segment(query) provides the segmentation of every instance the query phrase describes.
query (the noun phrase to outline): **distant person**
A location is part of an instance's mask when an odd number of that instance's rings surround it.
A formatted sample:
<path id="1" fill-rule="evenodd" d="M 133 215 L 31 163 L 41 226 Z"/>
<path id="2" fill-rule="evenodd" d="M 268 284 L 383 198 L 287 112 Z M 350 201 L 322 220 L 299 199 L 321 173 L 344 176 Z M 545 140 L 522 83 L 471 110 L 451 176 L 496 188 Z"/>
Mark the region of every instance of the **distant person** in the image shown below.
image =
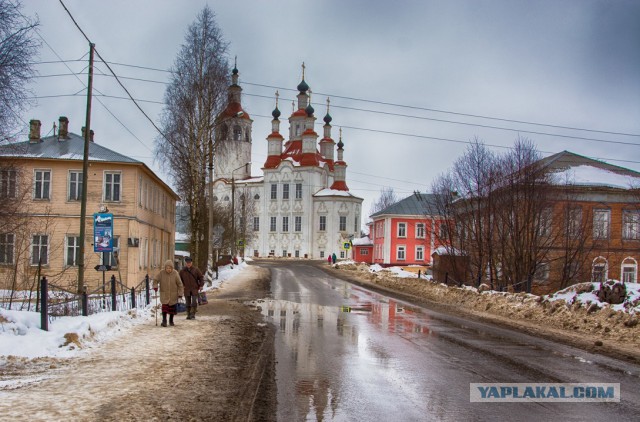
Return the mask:
<path id="1" fill-rule="evenodd" d="M 179 299 L 183 297 L 184 293 L 183 285 L 178 272 L 174 268 L 173 262 L 171 260 L 167 260 L 164 265 L 164 270 L 159 271 L 154 278 L 154 290 L 157 291 L 160 285 L 160 301 L 162 305 L 162 327 L 167 327 L 167 314 L 169 314 L 169 325 L 174 326 L 173 318 L 176 313 L 176 305 Z"/>
<path id="2" fill-rule="evenodd" d="M 204 280 L 202 272 L 198 268 L 193 266 L 192 259 L 191 257 L 185 257 L 185 266 L 179 273 L 184 289 L 184 294 L 186 302 L 187 312 L 187 318 L 185 319 L 191 320 L 195 319 L 195 315 L 197 310 L 198 296 L 204 285 Z"/>
<path id="3" fill-rule="evenodd" d="M 337 260 L 336 254 L 334 252 L 332 255 L 332 263 L 335 264 Z"/>
<path id="4" fill-rule="evenodd" d="M 333 264 L 332 263 L 332 255 L 330 254 L 327 259 L 329 265 Z"/>

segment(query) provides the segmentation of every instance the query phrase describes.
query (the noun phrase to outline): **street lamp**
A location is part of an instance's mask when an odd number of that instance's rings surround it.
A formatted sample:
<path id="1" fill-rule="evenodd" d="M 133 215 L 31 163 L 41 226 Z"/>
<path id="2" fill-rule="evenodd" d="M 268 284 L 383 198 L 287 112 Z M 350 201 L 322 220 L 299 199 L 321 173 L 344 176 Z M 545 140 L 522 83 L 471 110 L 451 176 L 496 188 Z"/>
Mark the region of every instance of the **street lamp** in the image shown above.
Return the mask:
<path id="1" fill-rule="evenodd" d="M 252 163 L 249 162 L 231 171 L 232 179 L 232 201 L 231 208 L 232 230 L 232 257 L 235 258 L 236 256 L 236 245 L 235 216 L 235 185 L 234 172 L 243 168 L 245 168 L 251 164 Z"/>

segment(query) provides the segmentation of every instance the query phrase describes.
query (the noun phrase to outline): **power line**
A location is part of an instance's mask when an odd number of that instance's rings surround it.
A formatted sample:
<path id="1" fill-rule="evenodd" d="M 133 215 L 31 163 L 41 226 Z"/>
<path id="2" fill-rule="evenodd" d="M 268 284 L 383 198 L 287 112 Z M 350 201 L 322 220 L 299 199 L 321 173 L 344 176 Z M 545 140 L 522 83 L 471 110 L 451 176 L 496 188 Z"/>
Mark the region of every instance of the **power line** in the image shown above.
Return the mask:
<path id="1" fill-rule="evenodd" d="M 548 124 L 536 122 L 526 121 L 471 114 L 442 110 L 417 106 L 413 106 L 387 102 L 351 97 L 319 92 L 315 92 L 315 94 L 329 97 L 369 103 L 388 106 L 434 112 L 457 115 L 461 116 L 486 119 L 514 123 L 525 124 L 563 129 L 575 130 L 607 134 L 629 136 L 640 137 L 640 134 L 633 134 L 627 133 L 574 127 Z M 289 88 L 275 86 L 248 82 L 243 80 L 241 84 L 264 87 L 274 89 L 297 92 L 297 90 Z"/>

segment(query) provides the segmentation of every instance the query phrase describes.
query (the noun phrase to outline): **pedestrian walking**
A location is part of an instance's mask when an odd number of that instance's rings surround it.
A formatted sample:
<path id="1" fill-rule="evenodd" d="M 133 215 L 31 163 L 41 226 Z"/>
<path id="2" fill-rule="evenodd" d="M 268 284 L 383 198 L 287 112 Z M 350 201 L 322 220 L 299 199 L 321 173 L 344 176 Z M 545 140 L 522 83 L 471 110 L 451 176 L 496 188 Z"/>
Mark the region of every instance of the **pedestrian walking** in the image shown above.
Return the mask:
<path id="1" fill-rule="evenodd" d="M 330 253 L 327 259 L 329 265 L 333 264 L 332 263 L 332 257 Z"/>
<path id="2" fill-rule="evenodd" d="M 169 325 L 174 326 L 173 318 L 176 313 L 176 305 L 179 299 L 183 297 L 184 293 L 184 288 L 178 272 L 175 269 L 172 260 L 167 260 L 164 265 L 164 269 L 158 272 L 154 278 L 154 289 L 157 293 L 158 287 L 160 287 L 160 301 L 162 305 L 162 327 L 167 327 L 167 313 L 169 316 Z"/>
<path id="3" fill-rule="evenodd" d="M 335 264 L 337 260 L 337 257 L 335 253 L 333 253 L 332 256 L 332 263 Z"/>
<path id="4" fill-rule="evenodd" d="M 202 272 L 198 268 L 193 266 L 192 259 L 189 257 L 185 257 L 185 266 L 179 273 L 184 289 L 184 296 L 186 301 L 187 313 L 187 319 L 191 320 L 195 319 L 195 314 L 197 310 L 198 296 L 204 285 L 204 280 Z"/>

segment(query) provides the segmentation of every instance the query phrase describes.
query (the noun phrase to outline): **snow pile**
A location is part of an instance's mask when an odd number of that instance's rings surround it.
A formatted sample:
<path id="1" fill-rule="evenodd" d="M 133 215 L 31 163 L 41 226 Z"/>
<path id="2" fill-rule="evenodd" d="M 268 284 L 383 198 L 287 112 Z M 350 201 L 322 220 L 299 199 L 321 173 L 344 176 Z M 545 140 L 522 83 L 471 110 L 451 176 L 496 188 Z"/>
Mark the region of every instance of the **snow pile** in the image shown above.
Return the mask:
<path id="1" fill-rule="evenodd" d="M 461 312 L 484 317 L 520 327 L 524 326 L 534 330 L 558 330 L 569 336 L 578 336 L 581 341 L 589 341 L 599 347 L 605 344 L 627 350 L 640 350 L 640 284 L 632 283 L 625 283 L 626 290 L 620 301 L 611 303 L 602 300 L 603 295 L 599 283 L 583 283 L 575 285 L 548 296 L 539 296 L 531 294 L 489 291 L 480 291 L 474 287 L 466 286 L 458 287 L 435 283 L 422 279 L 397 277 L 396 273 L 403 274 L 399 268 L 383 268 L 373 264 L 367 272 L 358 267 L 353 276 L 366 283 L 403 293 L 418 300 L 449 306 L 457 309 Z M 613 280 L 604 285 L 606 292 L 616 284 Z M 356 266 L 342 266 L 341 269 L 354 270 Z"/>
<path id="2" fill-rule="evenodd" d="M 150 306 L 143 309 L 135 309 L 124 312 L 119 311 L 99 313 L 85 317 L 61 317 L 49 322 L 49 331 L 40 330 L 40 313 L 23 311 L 17 311 L 0 309 L 0 356 L 18 356 L 32 358 L 48 356 L 64 358 L 74 356 L 82 349 L 95 345 L 119 334 L 125 329 L 148 320 L 154 313 Z"/>
<path id="3" fill-rule="evenodd" d="M 89 316 L 65 317 L 56 318 L 49 322 L 49 331 L 41 330 L 40 313 L 24 311 L 0 309 L 0 366 L 8 359 L 15 356 L 32 359 L 42 357 L 65 358 L 74 357 L 85 350 L 100 346 L 104 342 L 125 332 L 135 325 L 152 320 L 155 316 L 154 310 L 155 302 L 152 298 L 152 305 L 142 308 L 123 311 L 97 313 Z M 246 261 L 236 265 L 228 265 L 219 268 L 218 279 L 213 281 L 212 286 L 206 286 L 204 290 L 211 290 L 219 288 L 221 284 L 247 268 Z"/>
<path id="4" fill-rule="evenodd" d="M 606 286 L 614 286 L 617 284 L 624 287 L 626 293 L 621 303 L 611 304 L 603 300 L 597 295 L 600 288 L 600 283 L 581 283 L 570 286 L 553 294 L 544 296 L 542 301 L 554 302 L 560 300 L 570 305 L 577 304 L 582 307 L 594 309 L 593 306 L 597 306 L 598 309 L 610 307 L 612 310 L 634 314 L 640 314 L 640 284 L 636 283 L 621 283 L 615 280 L 611 280 L 604 285 Z"/>

